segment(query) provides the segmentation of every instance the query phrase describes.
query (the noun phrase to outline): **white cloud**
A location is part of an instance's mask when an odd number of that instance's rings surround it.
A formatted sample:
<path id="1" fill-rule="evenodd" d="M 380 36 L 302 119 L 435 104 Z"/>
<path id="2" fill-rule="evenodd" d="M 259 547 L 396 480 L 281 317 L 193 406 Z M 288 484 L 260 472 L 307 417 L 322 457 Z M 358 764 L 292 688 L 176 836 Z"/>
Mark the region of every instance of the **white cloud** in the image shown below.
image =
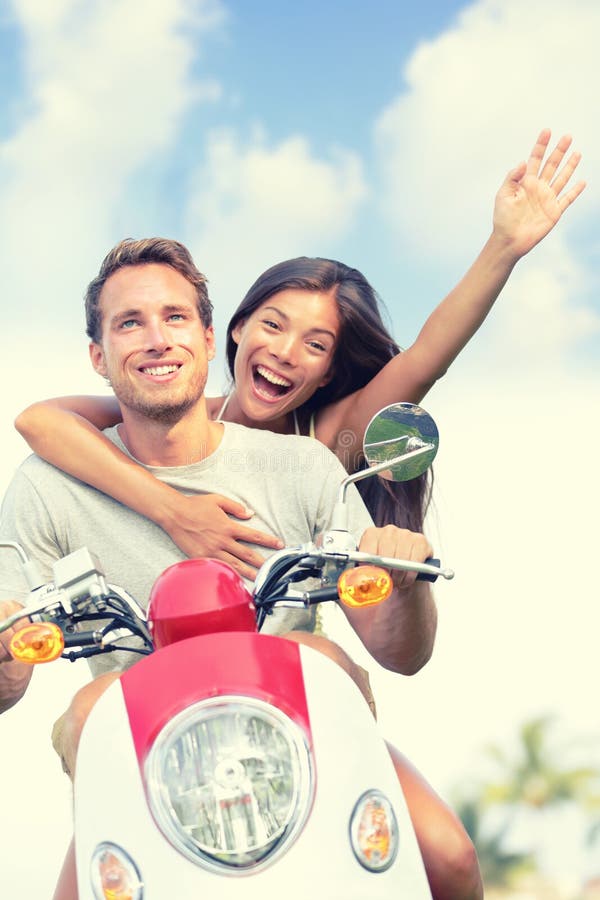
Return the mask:
<path id="1" fill-rule="evenodd" d="M 600 336 L 600 316 L 587 302 L 593 277 L 576 254 L 568 249 L 560 236 L 555 234 L 550 243 L 541 245 L 527 261 L 518 266 L 504 289 L 480 335 L 473 342 L 457 366 L 470 365 L 473 372 L 477 365 L 483 373 L 494 369 L 507 374 L 513 367 L 524 373 L 536 372 L 550 378 L 564 377 L 572 367 L 582 365 L 585 359 L 579 349 Z M 591 359 L 587 366 L 599 369 Z"/>
<path id="2" fill-rule="evenodd" d="M 298 255 L 323 253 L 323 245 L 340 239 L 350 231 L 366 192 L 361 162 L 355 154 L 339 149 L 331 150 L 328 160 L 316 156 L 305 137 L 294 136 L 272 145 L 259 130 L 246 142 L 230 131 L 210 134 L 207 142 L 206 160 L 195 174 L 190 190 L 188 241 L 200 266 L 209 273 L 212 295 L 218 310 L 231 311 L 260 272 L 280 259 Z"/>
<path id="3" fill-rule="evenodd" d="M 576 0 L 567 7 L 558 0 L 537 0 L 523 5 L 519 0 L 483 0 L 464 9 L 452 28 L 435 39 L 419 46 L 405 68 L 406 88 L 379 118 L 376 137 L 384 173 L 383 195 L 388 212 L 404 237 L 417 252 L 445 259 L 469 250 L 491 224 L 491 198 L 508 170 L 526 156 L 541 127 L 551 127 L 556 136 L 565 131 L 574 134 L 576 146 L 584 151 L 584 174 L 590 178 L 600 175 L 600 125 L 590 111 L 595 105 L 595 91 L 600 75 L 596 38 L 600 30 L 600 7 L 592 0 Z M 599 201 L 586 197 L 588 216 Z"/>
<path id="4" fill-rule="evenodd" d="M 481 0 L 462 11 L 449 31 L 418 47 L 405 68 L 406 88 L 380 115 L 375 131 L 381 169 L 381 201 L 389 220 L 416 257 L 431 260 L 440 270 L 454 268 L 458 259 L 466 263 L 491 229 L 492 199 L 506 173 L 528 154 L 541 127 L 552 127 L 556 138 L 564 131 L 575 135 L 575 146 L 583 151 L 583 161 L 573 183 L 583 177 L 592 182 L 600 179 L 600 126 L 590 112 L 595 103 L 594 92 L 600 76 L 596 36 L 600 30 L 600 7 L 590 0 L 577 0 L 567 8 L 557 0 L 538 0 L 524 5 L 516 0 Z M 495 359 L 507 359 L 509 353 L 529 353 L 532 364 L 555 367 L 565 361 L 582 339 L 599 334 L 599 314 L 585 305 L 594 285 L 594 273 L 586 268 L 578 248 L 568 242 L 573 227 L 597 216 L 599 195 L 589 187 L 547 240 L 519 265 L 491 317 Z"/>
<path id="5" fill-rule="evenodd" d="M 13 298 L 32 298 L 51 285 L 54 298 L 79 293 L 92 265 L 97 265 L 97 247 L 111 244 L 111 227 L 132 174 L 172 143 L 184 111 L 201 97 L 213 97 L 218 89 L 212 80 L 205 86 L 192 84 L 189 72 L 199 31 L 216 27 L 222 17 L 220 5 L 212 0 L 199 1 L 143 4 L 143 41 L 139 37 L 141 7 L 137 0 L 106 0 L 92 4 L 19 3 L 14 9 L 22 28 L 27 91 L 17 129 L 0 147 L 0 177 L 3 183 L 3 201 L 0 213 L 0 258 L 4 284 Z"/>
<path id="6" fill-rule="evenodd" d="M 567 251 L 561 241 L 554 241 L 551 252 L 545 249 L 536 255 L 535 263 L 517 270 L 503 296 L 498 323 L 493 339 L 498 362 L 518 356 L 521 366 L 546 366 L 555 372 L 567 370 L 573 356 L 573 350 L 583 341 L 600 336 L 600 316 L 591 308 L 586 306 L 579 298 L 585 287 L 586 274 L 576 257 Z"/>

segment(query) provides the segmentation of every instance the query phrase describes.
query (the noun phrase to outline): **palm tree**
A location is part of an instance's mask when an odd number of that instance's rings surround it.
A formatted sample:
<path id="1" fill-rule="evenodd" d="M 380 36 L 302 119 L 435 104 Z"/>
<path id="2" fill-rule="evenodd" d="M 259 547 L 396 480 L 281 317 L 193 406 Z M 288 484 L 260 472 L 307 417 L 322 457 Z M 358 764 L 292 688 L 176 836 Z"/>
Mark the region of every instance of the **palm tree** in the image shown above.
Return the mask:
<path id="1" fill-rule="evenodd" d="M 550 732 L 554 719 L 550 716 L 542 716 L 525 722 L 519 729 L 517 749 L 511 755 L 496 745 L 487 748 L 487 756 L 493 760 L 500 772 L 499 778 L 480 786 L 478 799 L 460 799 L 454 804 L 476 848 L 484 882 L 487 887 L 509 887 L 524 875 L 536 871 L 535 847 L 524 848 L 519 846 L 519 829 L 515 828 L 518 817 L 526 814 L 538 816 L 563 804 L 576 803 L 584 810 L 600 809 L 600 768 L 592 766 L 569 765 L 564 749 L 560 750 L 550 741 Z M 600 834 L 600 822 L 587 838 L 591 842 Z M 539 836 L 539 828 L 531 831 Z"/>
<path id="2" fill-rule="evenodd" d="M 560 760 L 558 751 L 552 748 L 549 735 L 555 717 L 546 715 L 525 722 L 519 730 L 519 746 L 516 759 L 510 757 L 498 746 L 488 747 L 488 755 L 492 757 L 503 771 L 503 780 L 487 785 L 484 797 L 489 804 L 501 804 L 538 810 L 545 810 L 563 803 L 575 802 L 587 807 L 595 801 L 593 790 L 600 777 L 600 768 L 593 766 L 567 766 Z"/>
<path id="3" fill-rule="evenodd" d="M 457 802 L 454 807 L 465 827 L 476 849 L 483 882 L 488 887 L 504 888 L 512 886 L 520 877 L 534 870 L 535 866 L 534 858 L 531 854 L 506 851 L 504 845 L 509 828 L 508 821 L 491 833 L 485 822 L 486 809 L 477 799 L 469 798 Z"/>

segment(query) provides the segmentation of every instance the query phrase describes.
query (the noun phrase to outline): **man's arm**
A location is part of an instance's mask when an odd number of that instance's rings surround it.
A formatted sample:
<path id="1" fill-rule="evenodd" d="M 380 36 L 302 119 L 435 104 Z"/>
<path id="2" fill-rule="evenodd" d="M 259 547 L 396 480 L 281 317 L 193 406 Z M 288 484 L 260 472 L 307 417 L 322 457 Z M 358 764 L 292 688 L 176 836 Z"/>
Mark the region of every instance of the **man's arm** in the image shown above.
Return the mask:
<path id="1" fill-rule="evenodd" d="M 437 624 L 437 612 L 429 582 L 416 581 L 416 573 L 393 571 L 394 591 L 387 600 L 378 605 L 361 609 L 344 608 L 347 617 L 366 648 L 378 663 L 389 670 L 406 675 L 413 675 L 426 664 L 432 654 Z M 360 551 L 418 562 L 423 562 L 434 554 L 430 545 L 423 535 L 389 525 L 382 528 L 368 528 L 364 533 L 359 546 Z"/>
<path id="2" fill-rule="evenodd" d="M 407 675 L 414 674 L 427 663 L 432 653 L 437 625 L 437 612 L 430 584 L 424 581 L 416 581 L 416 572 L 393 571 L 394 591 L 387 600 L 376 606 L 354 609 L 341 605 L 347 618 L 365 647 L 377 662 L 385 668 Z M 431 545 L 423 535 L 393 526 L 376 527 L 355 485 L 351 483 L 346 489 L 347 527 L 356 540 L 361 551 L 421 563 L 434 555 Z M 334 456 L 323 472 L 321 480 L 322 488 L 317 534 L 327 529 L 345 471 Z"/>
<path id="3" fill-rule="evenodd" d="M 43 498 L 25 472 L 28 467 L 27 461 L 16 473 L 9 486 L 3 502 L 0 517 L 0 540 L 19 543 L 31 559 L 35 560 L 42 579 L 50 581 L 53 561 L 62 556 L 57 544 L 56 534 Z M 4 620 L 26 604 L 29 590 L 19 557 L 12 549 L 0 548 L 0 620 Z M 14 628 L 0 634 L 0 714 L 16 704 L 24 694 L 32 676 L 33 666 L 13 661 L 8 649 Z"/>

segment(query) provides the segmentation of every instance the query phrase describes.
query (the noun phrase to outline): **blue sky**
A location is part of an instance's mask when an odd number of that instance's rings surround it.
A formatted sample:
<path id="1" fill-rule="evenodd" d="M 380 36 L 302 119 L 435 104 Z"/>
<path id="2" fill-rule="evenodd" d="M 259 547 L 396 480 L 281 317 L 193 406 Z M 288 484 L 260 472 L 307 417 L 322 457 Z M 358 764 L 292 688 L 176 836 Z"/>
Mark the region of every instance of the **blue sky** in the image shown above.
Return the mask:
<path id="1" fill-rule="evenodd" d="M 553 709 L 571 734 L 598 732 L 598 713 L 587 706 L 591 683 L 597 683 L 598 589 L 576 560 L 595 558 L 600 481 L 593 457 L 581 464 L 582 447 L 596 447 L 599 387 L 598 219 L 600 172 L 600 128 L 597 115 L 599 9 L 595 1 L 483 0 L 472 3 L 340 2 L 291 4 L 234 0 L 0 0 L 0 266 L 3 288 L 3 392 L 0 409 L 5 424 L 2 487 L 27 450 L 10 425 L 18 410 L 40 396 L 104 390 L 87 363 L 81 296 L 105 253 L 121 237 L 163 234 L 184 240 L 209 278 L 218 336 L 245 290 L 264 268 L 281 259 L 302 254 L 338 257 L 364 271 L 386 303 L 395 337 L 409 345 L 429 312 L 460 277 L 489 235 L 494 195 L 506 172 L 527 155 L 541 127 L 573 134 L 588 188 L 549 238 L 520 263 L 480 334 L 424 402 L 439 424 L 442 442 L 436 468 L 436 513 L 428 525 L 437 550 L 458 573 L 455 582 L 439 587 L 440 631 L 434 659 L 416 679 L 398 681 L 374 672 L 382 725 L 443 791 L 459 778 L 482 743 L 507 738 L 524 717 Z M 73 672 L 38 674 L 30 697 L 0 722 L 0 738 L 7 760 L 35 759 L 39 777 L 51 780 L 68 829 L 68 797 L 46 741 L 50 724 L 64 706 Z M 211 383 L 217 391 L 222 381 L 222 356 L 215 361 Z"/>

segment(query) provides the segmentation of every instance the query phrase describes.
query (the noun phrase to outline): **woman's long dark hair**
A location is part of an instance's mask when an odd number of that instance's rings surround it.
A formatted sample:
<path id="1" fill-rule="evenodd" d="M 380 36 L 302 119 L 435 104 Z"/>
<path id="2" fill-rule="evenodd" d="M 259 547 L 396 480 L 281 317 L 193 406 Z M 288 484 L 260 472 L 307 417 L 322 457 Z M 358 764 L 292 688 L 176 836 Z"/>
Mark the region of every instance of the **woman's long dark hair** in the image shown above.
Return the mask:
<path id="1" fill-rule="evenodd" d="M 228 326 L 226 349 L 228 365 L 232 379 L 237 346 L 231 334 L 235 326 L 247 318 L 270 297 L 286 289 L 297 289 L 312 292 L 333 292 L 339 311 L 341 327 L 331 367 L 332 377 L 324 387 L 318 389 L 305 403 L 300 411 L 311 413 L 364 387 L 400 349 L 388 332 L 381 317 L 381 300 L 362 273 L 337 261 L 320 258 L 299 257 L 276 264 L 261 275 L 250 288 L 235 312 Z M 424 518 L 431 495 L 431 483 L 427 473 L 410 482 L 400 483 L 385 482 L 376 477 L 365 479 L 357 485 L 376 525 L 394 524 L 415 531 L 422 531 Z"/>

